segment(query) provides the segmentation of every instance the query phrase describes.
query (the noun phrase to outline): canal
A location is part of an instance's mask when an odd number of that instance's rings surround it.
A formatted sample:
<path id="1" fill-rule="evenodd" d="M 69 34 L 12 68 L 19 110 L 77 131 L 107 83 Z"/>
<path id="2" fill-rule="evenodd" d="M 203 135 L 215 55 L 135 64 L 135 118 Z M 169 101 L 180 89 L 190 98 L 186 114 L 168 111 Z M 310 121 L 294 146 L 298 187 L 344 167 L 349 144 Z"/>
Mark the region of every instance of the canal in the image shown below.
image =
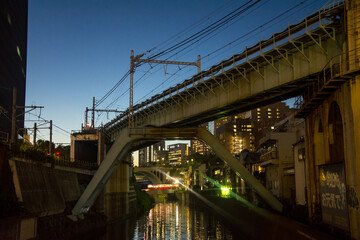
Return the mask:
<path id="1" fill-rule="evenodd" d="M 200 202 L 193 199 L 187 194 L 181 194 L 177 201 L 158 201 L 155 205 L 149 212 L 137 219 L 123 221 L 109 225 L 105 235 L 101 238 L 102 240 L 117 239 L 146 239 L 150 240 L 155 239 L 169 239 L 173 240 L 178 239 L 239 239 L 239 233 L 235 233 L 234 230 L 227 228 L 225 223 L 219 215 Z"/>

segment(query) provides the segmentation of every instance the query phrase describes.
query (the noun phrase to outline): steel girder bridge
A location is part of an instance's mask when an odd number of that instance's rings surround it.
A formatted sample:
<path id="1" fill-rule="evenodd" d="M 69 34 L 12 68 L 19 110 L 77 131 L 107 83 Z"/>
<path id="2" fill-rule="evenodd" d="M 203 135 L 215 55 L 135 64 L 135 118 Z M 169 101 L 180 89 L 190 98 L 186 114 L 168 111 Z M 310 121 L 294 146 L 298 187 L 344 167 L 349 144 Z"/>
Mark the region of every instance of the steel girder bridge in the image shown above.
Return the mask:
<path id="1" fill-rule="evenodd" d="M 193 127 L 200 124 L 234 114 L 244 112 L 248 110 L 299 95 L 316 81 L 328 63 L 343 53 L 342 44 L 344 40 L 344 34 L 342 24 L 340 20 L 344 10 L 344 3 L 339 3 L 305 18 L 304 20 L 294 25 L 290 25 L 283 31 L 275 34 L 240 53 L 235 55 L 179 84 L 133 107 L 133 116 L 130 118 L 128 110 L 104 126 L 104 133 L 112 143 L 111 147 L 91 181 L 72 210 L 72 218 L 75 219 L 88 211 L 121 161 L 125 159 L 130 152 L 142 146 L 161 140 L 184 139 L 197 138 L 208 144 L 216 154 L 256 190 L 259 195 L 276 211 L 282 212 L 282 204 L 253 176 L 235 159 L 215 137 L 204 129 Z M 129 120 L 134 118 L 134 128 L 128 129 Z"/>

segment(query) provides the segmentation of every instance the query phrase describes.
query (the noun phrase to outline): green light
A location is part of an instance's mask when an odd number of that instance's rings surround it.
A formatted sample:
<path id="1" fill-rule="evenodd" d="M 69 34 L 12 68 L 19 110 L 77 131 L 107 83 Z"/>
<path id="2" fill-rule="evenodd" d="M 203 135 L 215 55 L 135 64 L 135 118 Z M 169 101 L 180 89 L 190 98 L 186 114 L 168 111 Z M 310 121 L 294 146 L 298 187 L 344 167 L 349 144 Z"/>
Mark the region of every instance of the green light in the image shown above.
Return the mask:
<path id="1" fill-rule="evenodd" d="M 221 197 L 226 198 L 230 198 L 230 194 L 231 190 L 230 187 L 224 186 L 222 186 L 221 189 Z"/>

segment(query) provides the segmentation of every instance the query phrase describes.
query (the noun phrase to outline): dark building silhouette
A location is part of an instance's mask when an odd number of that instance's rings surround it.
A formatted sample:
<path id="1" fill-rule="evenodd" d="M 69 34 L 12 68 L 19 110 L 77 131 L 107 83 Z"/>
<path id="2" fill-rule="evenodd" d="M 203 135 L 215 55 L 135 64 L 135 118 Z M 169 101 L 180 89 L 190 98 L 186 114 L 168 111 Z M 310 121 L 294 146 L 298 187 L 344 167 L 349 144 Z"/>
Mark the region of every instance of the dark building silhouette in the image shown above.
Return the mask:
<path id="1" fill-rule="evenodd" d="M 28 0 L 2 0 L 0 3 L 0 65 L 0 140 L 11 137 L 11 122 L 13 98 L 13 88 L 16 87 L 17 91 L 17 106 L 25 106 L 26 71 L 27 45 L 27 32 L 28 10 Z M 16 126 L 16 131 L 20 128 L 24 128 L 24 115 L 17 117 Z M 24 109 L 18 109 L 16 115 L 23 113 Z"/>

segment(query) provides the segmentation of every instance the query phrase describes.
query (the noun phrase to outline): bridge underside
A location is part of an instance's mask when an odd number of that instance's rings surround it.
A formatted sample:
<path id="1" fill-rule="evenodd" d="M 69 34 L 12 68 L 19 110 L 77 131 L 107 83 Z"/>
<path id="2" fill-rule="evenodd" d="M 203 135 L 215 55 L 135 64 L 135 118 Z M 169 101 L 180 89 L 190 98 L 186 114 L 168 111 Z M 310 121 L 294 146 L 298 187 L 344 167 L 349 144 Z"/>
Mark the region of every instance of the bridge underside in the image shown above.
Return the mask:
<path id="1" fill-rule="evenodd" d="M 159 177 L 153 173 L 149 171 L 145 171 L 146 170 L 142 171 L 134 171 L 135 174 L 141 174 L 148 178 L 153 184 L 161 184 L 163 183 Z"/>
<path id="2" fill-rule="evenodd" d="M 212 134 L 205 129 L 201 128 L 161 128 L 147 127 L 145 128 L 137 128 L 124 130 L 117 138 L 96 173 L 76 204 L 72 211 L 71 219 L 77 219 L 77 216 L 87 212 L 103 189 L 113 173 L 121 162 L 125 159 L 137 143 L 147 141 L 182 139 L 191 139 L 195 138 L 203 141 L 211 147 L 218 157 L 219 157 L 225 162 L 249 184 L 253 187 L 262 198 L 275 210 L 281 212 L 282 210 L 282 204 L 235 158 Z"/>

